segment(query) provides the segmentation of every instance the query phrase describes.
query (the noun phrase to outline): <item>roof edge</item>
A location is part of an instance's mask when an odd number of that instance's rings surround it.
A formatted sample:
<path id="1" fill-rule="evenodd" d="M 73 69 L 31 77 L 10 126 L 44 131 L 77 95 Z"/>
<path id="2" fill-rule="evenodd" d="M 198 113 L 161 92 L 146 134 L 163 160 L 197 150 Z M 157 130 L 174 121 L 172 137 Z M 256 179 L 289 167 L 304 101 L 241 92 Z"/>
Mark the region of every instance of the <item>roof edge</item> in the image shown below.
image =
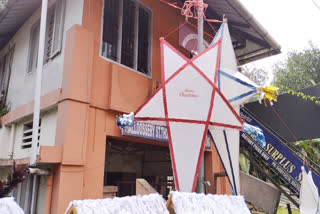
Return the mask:
<path id="1" fill-rule="evenodd" d="M 245 19 L 257 32 L 257 33 L 271 45 L 272 49 L 280 51 L 281 47 L 262 25 L 259 22 L 245 7 L 239 0 L 225 0 Z"/>

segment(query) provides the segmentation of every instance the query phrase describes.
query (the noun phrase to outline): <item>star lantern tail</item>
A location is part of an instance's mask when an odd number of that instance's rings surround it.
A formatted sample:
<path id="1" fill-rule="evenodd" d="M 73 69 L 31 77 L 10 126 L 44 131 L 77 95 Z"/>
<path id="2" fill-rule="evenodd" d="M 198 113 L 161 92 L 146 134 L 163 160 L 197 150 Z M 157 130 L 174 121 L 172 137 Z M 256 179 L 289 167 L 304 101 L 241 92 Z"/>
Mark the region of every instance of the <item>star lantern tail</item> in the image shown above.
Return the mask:
<path id="1" fill-rule="evenodd" d="M 200 161 L 201 159 L 204 147 L 204 143 L 206 136 L 205 131 L 206 127 L 205 123 L 201 125 L 192 123 L 170 122 L 169 125 L 170 132 L 169 133 L 169 138 L 172 164 L 175 177 L 175 181 L 176 185 L 178 191 L 187 192 L 193 192 L 195 189 Z"/>

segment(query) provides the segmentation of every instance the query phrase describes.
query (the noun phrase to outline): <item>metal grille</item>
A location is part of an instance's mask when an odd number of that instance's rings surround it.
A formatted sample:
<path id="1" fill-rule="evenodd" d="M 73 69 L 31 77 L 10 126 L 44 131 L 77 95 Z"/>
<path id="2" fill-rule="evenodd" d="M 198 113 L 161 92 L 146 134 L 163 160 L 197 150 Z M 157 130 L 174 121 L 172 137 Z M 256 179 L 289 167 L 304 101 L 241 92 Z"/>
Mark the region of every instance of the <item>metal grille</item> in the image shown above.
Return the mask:
<path id="1" fill-rule="evenodd" d="M 46 45 L 44 58 L 44 63 L 47 63 L 50 59 L 51 55 L 51 51 L 53 43 L 54 27 L 54 14 L 55 14 L 54 10 L 50 10 L 47 16 L 46 37 Z"/>
<path id="2" fill-rule="evenodd" d="M 23 149 L 27 149 L 32 147 L 32 143 L 33 127 L 33 122 L 29 122 L 29 123 L 24 124 L 23 129 L 23 135 L 21 144 L 21 148 Z M 38 136 L 38 142 L 37 146 L 39 146 L 40 135 L 41 131 L 41 119 L 39 123 Z"/>

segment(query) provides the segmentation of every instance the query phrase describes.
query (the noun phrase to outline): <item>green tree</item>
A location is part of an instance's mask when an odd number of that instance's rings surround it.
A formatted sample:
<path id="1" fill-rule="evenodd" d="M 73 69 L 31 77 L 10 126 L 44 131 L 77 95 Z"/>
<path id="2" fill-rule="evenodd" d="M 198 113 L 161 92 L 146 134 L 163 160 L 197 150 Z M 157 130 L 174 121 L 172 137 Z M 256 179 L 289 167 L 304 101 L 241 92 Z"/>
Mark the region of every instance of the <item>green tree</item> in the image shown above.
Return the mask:
<path id="1" fill-rule="evenodd" d="M 302 51 L 295 51 L 289 52 L 287 57 L 285 60 L 278 63 L 274 65 L 273 71 L 274 77 L 272 84 L 280 88 L 284 87 L 283 91 L 288 88 L 292 90 L 297 90 L 315 85 L 320 83 L 320 49 L 309 41 L 309 47 Z"/>
<path id="2" fill-rule="evenodd" d="M 320 139 L 313 139 L 311 140 L 307 140 L 299 141 L 294 143 L 297 148 L 305 154 L 317 164 L 320 165 Z"/>
<path id="3" fill-rule="evenodd" d="M 320 83 L 320 49 L 311 42 L 309 42 L 309 47 L 302 51 L 293 51 L 289 53 L 286 59 L 276 64 L 273 69 L 274 78 L 272 84 L 280 88 L 281 92 L 288 91 L 293 95 L 297 95 L 302 97 L 302 98 L 306 99 L 309 97 L 306 95 L 300 95 L 294 91 L 315 85 Z M 320 164 L 320 139 L 310 139 L 293 143 L 298 149 L 304 153 L 316 163 Z M 315 100 L 312 97 L 308 99 Z"/>
<path id="4" fill-rule="evenodd" d="M 251 68 L 247 67 L 244 67 L 242 73 L 251 80 L 259 86 L 264 86 L 268 80 L 269 79 L 267 71 L 260 68 L 254 68 L 256 67 Z"/>

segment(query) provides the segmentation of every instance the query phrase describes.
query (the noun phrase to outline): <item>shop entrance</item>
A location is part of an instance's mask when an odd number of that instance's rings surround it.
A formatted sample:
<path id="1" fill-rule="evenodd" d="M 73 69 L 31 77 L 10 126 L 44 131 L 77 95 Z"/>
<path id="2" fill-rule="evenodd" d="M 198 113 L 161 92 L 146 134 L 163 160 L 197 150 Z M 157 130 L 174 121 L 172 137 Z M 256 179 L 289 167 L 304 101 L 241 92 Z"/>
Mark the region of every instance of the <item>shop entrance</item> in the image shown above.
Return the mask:
<path id="1" fill-rule="evenodd" d="M 149 144 L 124 141 L 111 138 L 107 138 L 104 184 L 105 189 L 111 189 L 116 190 L 113 196 L 124 197 L 122 196 L 136 195 L 136 179 L 141 178 L 145 179 L 156 191 L 165 197 L 168 195 L 170 190 L 174 189 L 173 175 L 171 166 L 171 162 L 169 149 L 164 142 L 164 146 L 157 146 Z M 107 193 L 105 197 L 108 197 Z"/>

